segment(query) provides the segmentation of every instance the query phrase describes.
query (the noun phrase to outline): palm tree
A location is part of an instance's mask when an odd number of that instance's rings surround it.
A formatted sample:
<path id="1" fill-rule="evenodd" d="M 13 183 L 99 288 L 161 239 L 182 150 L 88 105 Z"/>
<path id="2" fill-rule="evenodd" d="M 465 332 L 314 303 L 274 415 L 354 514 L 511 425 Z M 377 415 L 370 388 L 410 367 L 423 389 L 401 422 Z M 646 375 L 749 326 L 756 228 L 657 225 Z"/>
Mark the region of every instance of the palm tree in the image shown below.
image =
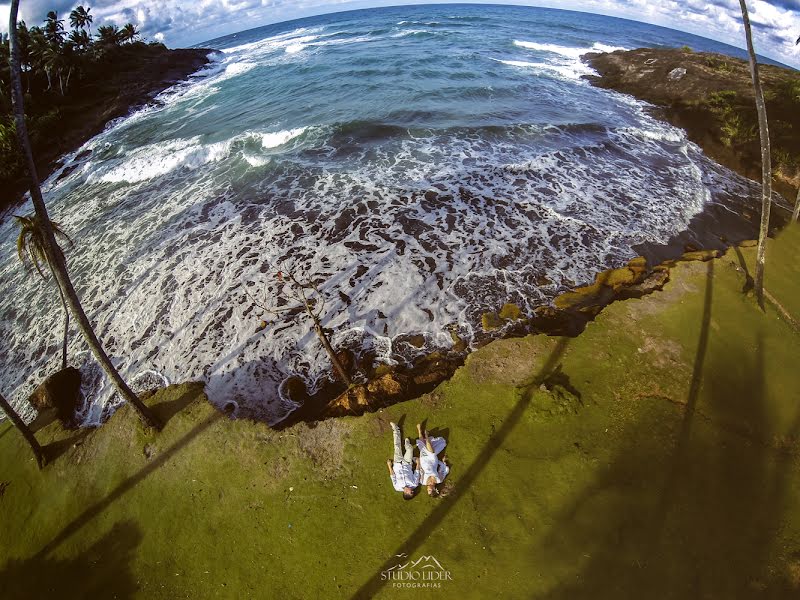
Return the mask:
<path id="1" fill-rule="evenodd" d="M 10 37 L 12 97 L 17 137 L 24 156 L 31 183 L 30 190 L 32 200 L 42 233 L 43 247 L 47 261 L 50 266 L 60 288 L 63 292 L 71 312 L 92 352 L 125 401 L 129 402 L 139 414 L 146 426 L 160 429 L 161 425 L 152 412 L 136 395 L 125 382 L 107 355 L 96 335 L 70 279 L 65 259 L 58 247 L 53 229 L 41 191 L 26 124 L 20 73 L 19 48 L 17 39 L 16 26 L 19 4 L 19 0 L 11 0 L 9 30 Z"/>
<path id="2" fill-rule="evenodd" d="M 91 25 L 93 21 L 93 17 L 90 13 L 91 9 L 79 6 L 71 11 L 69 18 L 71 27 L 74 29 L 91 29 Z"/>
<path id="3" fill-rule="evenodd" d="M 78 52 L 84 52 L 90 48 L 92 42 L 90 36 L 85 30 L 81 29 L 79 30 L 73 30 L 68 37 L 68 43 L 72 44 Z"/>
<path id="4" fill-rule="evenodd" d="M 117 46 L 120 42 L 120 32 L 117 26 L 112 24 L 113 25 L 104 25 L 99 27 L 97 31 L 97 38 L 101 46 L 106 47 Z"/>
<path id="5" fill-rule="evenodd" d="M 53 280 L 57 282 L 51 266 L 48 262 L 44 247 L 45 243 L 42 229 L 35 214 L 27 217 L 14 215 L 20 229 L 17 241 L 17 250 L 20 261 L 28 268 L 33 268 L 45 280 L 44 264 L 48 267 L 53 275 Z M 67 351 L 69 320 L 69 312 L 62 289 L 57 285 L 65 315 L 62 350 L 62 370 L 67 368 Z M 54 235 L 73 245 L 72 241 L 56 222 L 51 222 Z M 58 252 L 63 254 L 58 246 Z"/>
<path id="6" fill-rule="evenodd" d="M 766 109 L 763 92 L 761 84 L 757 59 L 753 44 L 752 34 L 746 0 L 739 0 L 742 13 L 756 104 L 759 126 L 761 146 L 762 170 L 762 209 L 754 282 L 754 287 L 757 300 L 762 309 L 764 308 L 764 279 L 766 244 L 770 217 L 772 193 L 772 175 L 769 133 Z"/>
<path id="7" fill-rule="evenodd" d="M 30 446 L 33 452 L 40 470 L 46 462 L 43 450 L 36 439 L 33 433 L 16 413 L 4 396 L 0 393 L 0 408 L 11 421 L 14 426 L 18 429 Z"/>
<path id="8" fill-rule="evenodd" d="M 132 42 L 138 37 L 140 33 L 132 23 L 128 23 L 123 26 L 119 32 L 119 38 L 121 42 Z"/>
<path id="9" fill-rule="evenodd" d="M 55 46 L 60 46 L 64 38 L 64 29 L 63 20 L 59 20 L 56 11 L 49 11 L 47 15 L 44 26 L 45 35 L 48 41 Z"/>

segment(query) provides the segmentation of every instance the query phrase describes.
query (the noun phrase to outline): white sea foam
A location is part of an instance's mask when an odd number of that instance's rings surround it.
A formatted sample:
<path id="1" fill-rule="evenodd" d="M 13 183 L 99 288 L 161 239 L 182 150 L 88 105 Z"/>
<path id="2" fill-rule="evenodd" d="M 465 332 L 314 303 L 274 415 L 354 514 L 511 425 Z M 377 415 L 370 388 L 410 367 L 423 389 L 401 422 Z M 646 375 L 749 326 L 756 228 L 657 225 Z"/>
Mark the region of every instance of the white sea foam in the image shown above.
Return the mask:
<path id="1" fill-rule="evenodd" d="M 267 149 L 275 148 L 283 145 L 287 143 L 291 140 L 303 134 L 309 128 L 303 127 L 290 130 L 261 134 L 261 145 Z"/>
<path id="2" fill-rule="evenodd" d="M 568 79 L 577 80 L 584 75 L 594 73 L 592 69 L 580 62 L 574 64 L 562 65 L 543 62 L 535 62 L 507 60 L 491 59 L 504 64 L 515 67 L 533 69 L 546 74 L 553 74 Z"/>
<path id="3" fill-rule="evenodd" d="M 625 49 L 597 43 L 590 48 L 562 46 L 554 44 L 515 40 L 513 45 L 527 50 L 531 50 L 543 55 L 543 61 L 501 60 L 498 61 L 511 66 L 534 69 L 540 72 L 554 74 L 563 78 L 576 80 L 586 75 L 595 74 L 594 70 L 581 60 L 582 56 L 589 52 L 610 52 L 616 50 Z"/>
<path id="4" fill-rule="evenodd" d="M 88 182 L 118 183 L 123 182 L 134 183 L 151 179 L 171 173 L 179 169 L 195 169 L 206 164 L 220 160 L 226 156 L 230 149 L 231 141 L 206 144 L 201 144 L 199 136 L 194 138 L 173 140 L 141 147 L 127 154 L 119 161 L 110 161 L 106 164 L 98 165 L 87 177 Z"/>
<path id="5" fill-rule="evenodd" d="M 406 30 L 390 36 L 393 38 L 399 38 L 416 35 L 425 34 L 429 34 L 434 33 L 428 30 L 411 29 L 413 30 Z"/>

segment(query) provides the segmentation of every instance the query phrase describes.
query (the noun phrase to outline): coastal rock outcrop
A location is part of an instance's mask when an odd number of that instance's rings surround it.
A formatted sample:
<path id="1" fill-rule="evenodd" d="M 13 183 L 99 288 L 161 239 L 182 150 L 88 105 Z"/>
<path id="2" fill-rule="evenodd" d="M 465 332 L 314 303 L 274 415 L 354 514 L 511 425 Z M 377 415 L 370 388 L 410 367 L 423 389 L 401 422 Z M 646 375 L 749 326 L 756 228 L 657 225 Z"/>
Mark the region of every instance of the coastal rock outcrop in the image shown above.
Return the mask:
<path id="1" fill-rule="evenodd" d="M 28 399 L 28 403 L 41 414 L 48 413 L 59 419 L 64 426 L 72 426 L 76 410 L 80 402 L 81 396 L 80 392 L 81 378 L 80 371 L 72 367 L 68 367 L 47 377 L 34 391 Z"/>

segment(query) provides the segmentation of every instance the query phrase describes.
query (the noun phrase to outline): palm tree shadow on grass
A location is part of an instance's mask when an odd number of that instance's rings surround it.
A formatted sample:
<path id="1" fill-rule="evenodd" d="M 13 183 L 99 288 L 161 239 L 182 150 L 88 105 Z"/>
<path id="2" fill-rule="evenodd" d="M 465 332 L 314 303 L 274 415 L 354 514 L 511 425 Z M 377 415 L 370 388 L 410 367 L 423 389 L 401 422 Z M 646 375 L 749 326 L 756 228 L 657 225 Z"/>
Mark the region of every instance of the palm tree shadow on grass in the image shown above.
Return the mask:
<path id="1" fill-rule="evenodd" d="M 713 266 L 709 268 L 704 309 L 693 371 L 685 403 L 679 402 L 682 412 L 675 412 L 667 404 L 657 405 L 621 434 L 621 444 L 612 460 L 598 471 L 597 477 L 558 515 L 550 532 L 531 552 L 531 562 L 541 569 L 565 574 L 557 584 L 539 597 L 550 599 L 691 598 L 797 597 L 790 580 L 780 575 L 781 562 L 775 562 L 774 542 L 791 503 L 788 494 L 794 460 L 774 447 L 766 393 L 764 336 L 761 331 L 754 332 L 755 352 L 744 356 L 711 331 Z M 786 433 L 790 440 L 800 435 L 800 411 Z M 648 402 L 663 402 L 656 398 L 643 398 Z"/>
<path id="2" fill-rule="evenodd" d="M 561 337 L 545 364 L 533 377 L 518 388 L 518 400 L 501 424 L 489 438 L 482 449 L 476 454 L 476 459 L 458 479 L 457 484 L 448 495 L 392 554 L 390 558 L 377 569 L 375 574 L 356 591 L 352 598 L 373 598 L 386 583 L 380 579 L 380 573 L 396 564 L 396 556 L 403 554 L 410 556 L 424 543 L 428 536 L 448 514 L 481 474 L 494 455 L 501 447 L 529 406 L 535 392 L 539 387 L 557 368 L 571 338 Z"/>
<path id="3" fill-rule="evenodd" d="M 40 560 L 85 526 L 151 474 L 161 467 L 196 438 L 216 422 L 225 416 L 216 410 L 212 415 L 202 421 L 185 434 L 171 447 L 160 453 L 145 466 L 136 473 L 121 483 L 102 499 L 89 506 L 69 523 L 47 544 L 36 553 L 32 560 Z"/>
<path id="4" fill-rule="evenodd" d="M 142 539 L 142 532 L 134 521 L 125 520 L 117 523 L 100 539 L 74 558 L 58 559 L 35 558 L 27 560 L 10 560 L 0 572 L 0 579 L 3 583 L 3 598 L 60 598 L 64 599 L 103 598 L 133 598 L 138 590 L 136 578 L 131 571 L 130 564 Z"/>

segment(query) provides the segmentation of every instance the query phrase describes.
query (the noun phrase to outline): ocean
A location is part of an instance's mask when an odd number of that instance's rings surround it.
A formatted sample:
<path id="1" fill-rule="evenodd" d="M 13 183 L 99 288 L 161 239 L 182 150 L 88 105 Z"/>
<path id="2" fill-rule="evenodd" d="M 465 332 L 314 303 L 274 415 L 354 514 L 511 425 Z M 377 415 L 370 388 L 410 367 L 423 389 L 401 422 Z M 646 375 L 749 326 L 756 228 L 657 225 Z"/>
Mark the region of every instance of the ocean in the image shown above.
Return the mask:
<path id="1" fill-rule="evenodd" d="M 300 376 L 313 391 L 331 374 L 325 355 L 303 316 L 272 318 L 257 307 L 278 269 L 316 281 L 327 298 L 325 320 L 335 345 L 392 365 L 452 345 L 451 330 L 472 343 L 482 341 L 481 314 L 513 301 L 527 313 L 572 286 L 592 281 L 596 271 L 625 264 L 643 244 L 665 244 L 704 210 L 735 211 L 758 203 L 758 187 L 708 159 L 680 130 L 651 118 L 645 105 L 621 94 L 592 87 L 583 77 L 593 72 L 579 57 L 586 52 L 664 45 L 743 55 L 732 47 L 672 30 L 590 14 L 524 7 L 437 5 L 347 12 L 273 25 L 224 37 L 201 45 L 215 50 L 212 63 L 189 80 L 160 94 L 152 104 L 112 124 L 70 156 L 44 186 L 51 215 L 77 243 L 66 252 L 74 283 L 110 354 L 136 390 L 199 378 L 215 404 L 235 403 L 235 415 L 277 423 L 296 407 L 281 388 L 288 376 Z M 0 226 L 0 360 L 0 388 L 31 418 L 23 399 L 46 374 L 59 368 L 62 311 L 54 286 L 24 272 L 15 255 L 15 225 L 7 218 Z M 120 402 L 74 330 L 69 341 L 70 361 L 83 371 L 83 424 L 98 425 Z M 408 343 L 410 333 L 425 336 L 424 348 Z"/>

